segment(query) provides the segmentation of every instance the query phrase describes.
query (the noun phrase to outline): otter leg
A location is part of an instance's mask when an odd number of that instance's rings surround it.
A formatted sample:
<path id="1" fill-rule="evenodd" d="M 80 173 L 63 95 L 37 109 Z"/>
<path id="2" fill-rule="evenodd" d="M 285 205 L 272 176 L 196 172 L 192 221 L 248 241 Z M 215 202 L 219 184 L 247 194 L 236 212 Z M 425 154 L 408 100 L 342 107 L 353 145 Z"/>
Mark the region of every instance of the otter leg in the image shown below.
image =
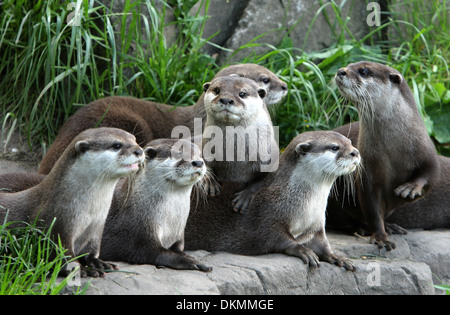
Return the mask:
<path id="1" fill-rule="evenodd" d="M 352 262 L 348 259 L 337 255 L 332 252 L 332 251 L 325 233 L 325 229 L 321 229 L 321 230 L 314 235 L 314 236 L 305 246 L 313 250 L 315 254 L 319 257 L 320 261 L 324 261 L 338 266 L 343 267 L 347 270 L 351 271 L 355 271 L 356 269 Z"/>
<path id="2" fill-rule="evenodd" d="M 320 267 L 319 259 L 317 255 L 310 249 L 304 246 L 299 244 L 292 235 L 281 227 L 277 226 L 272 226 L 272 229 L 268 230 L 271 240 L 270 244 L 266 244 L 269 248 L 268 252 L 276 252 L 285 254 L 290 256 L 294 256 L 300 258 L 304 263 L 309 265 L 312 268 L 316 268 Z"/>
<path id="3" fill-rule="evenodd" d="M 385 230 L 383 208 L 381 200 L 382 200 L 381 191 L 376 189 L 372 189 L 364 188 L 363 196 L 359 197 L 360 202 L 362 211 L 366 219 L 371 235 L 370 243 L 375 244 L 381 249 L 381 248 L 385 247 L 387 251 L 389 251 L 396 248 L 396 245 L 388 240 L 387 234 Z M 363 187 L 370 187 L 370 183 L 366 181 Z"/>
<path id="4" fill-rule="evenodd" d="M 185 270 L 183 269 L 192 270 L 197 270 L 205 272 L 209 272 L 213 269 L 200 263 L 195 259 L 189 256 L 184 253 L 175 252 L 161 247 L 158 249 L 159 251 L 154 260 L 154 265 L 160 268 L 163 267 L 169 267 L 174 269 Z"/>

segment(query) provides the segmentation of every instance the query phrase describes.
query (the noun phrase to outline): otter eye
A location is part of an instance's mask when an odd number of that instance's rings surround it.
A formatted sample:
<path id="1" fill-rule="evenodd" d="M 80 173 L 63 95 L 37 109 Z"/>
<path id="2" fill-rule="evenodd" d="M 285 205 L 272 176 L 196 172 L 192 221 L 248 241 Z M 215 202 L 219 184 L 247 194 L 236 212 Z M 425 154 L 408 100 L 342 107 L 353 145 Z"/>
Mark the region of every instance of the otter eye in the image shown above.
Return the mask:
<path id="1" fill-rule="evenodd" d="M 335 152 L 339 151 L 340 147 L 338 146 L 332 146 L 330 149 Z"/>
<path id="2" fill-rule="evenodd" d="M 220 94 L 220 88 L 215 88 L 213 91 L 214 94 L 216 95 Z"/>
<path id="3" fill-rule="evenodd" d="M 248 94 L 244 92 L 240 92 L 239 95 L 240 98 L 245 98 L 247 95 Z"/>
<path id="4" fill-rule="evenodd" d="M 270 83 L 270 79 L 265 77 L 264 77 L 260 79 L 264 84 L 269 84 Z"/>
<path id="5" fill-rule="evenodd" d="M 358 71 L 361 76 L 368 76 L 369 74 L 369 70 L 366 68 L 360 68 Z"/>
<path id="6" fill-rule="evenodd" d="M 122 148 L 123 144 L 122 146 L 122 143 L 118 142 L 114 142 L 116 143 L 113 143 L 112 148 L 113 150 L 118 151 Z"/>

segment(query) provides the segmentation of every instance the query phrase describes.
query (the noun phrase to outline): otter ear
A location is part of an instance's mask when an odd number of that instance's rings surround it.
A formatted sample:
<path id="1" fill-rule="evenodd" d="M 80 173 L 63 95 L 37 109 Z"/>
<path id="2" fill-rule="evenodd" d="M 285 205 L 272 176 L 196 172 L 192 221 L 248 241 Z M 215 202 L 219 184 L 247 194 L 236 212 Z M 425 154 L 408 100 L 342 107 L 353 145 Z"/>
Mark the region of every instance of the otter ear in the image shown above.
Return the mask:
<path id="1" fill-rule="evenodd" d="M 300 155 L 304 155 L 311 150 L 311 144 L 307 143 L 301 143 L 296 146 L 295 151 Z"/>
<path id="2" fill-rule="evenodd" d="M 86 141 L 78 141 L 75 145 L 75 149 L 77 153 L 85 153 L 89 148 L 89 143 Z"/>
<path id="3" fill-rule="evenodd" d="M 266 97 L 267 93 L 268 92 L 264 89 L 260 89 L 259 88 L 258 93 L 261 99 L 264 99 Z"/>
<path id="4" fill-rule="evenodd" d="M 395 84 L 400 84 L 402 80 L 402 79 L 401 75 L 400 75 L 396 73 L 390 73 L 389 76 L 389 80 Z"/>
<path id="5" fill-rule="evenodd" d="M 144 150 L 144 152 L 147 158 L 150 160 L 154 159 L 157 155 L 157 150 L 155 148 L 151 147 L 146 147 Z"/>
<path id="6" fill-rule="evenodd" d="M 209 88 L 211 84 L 212 83 L 208 82 L 204 84 L 203 87 L 204 92 L 206 92 Z"/>

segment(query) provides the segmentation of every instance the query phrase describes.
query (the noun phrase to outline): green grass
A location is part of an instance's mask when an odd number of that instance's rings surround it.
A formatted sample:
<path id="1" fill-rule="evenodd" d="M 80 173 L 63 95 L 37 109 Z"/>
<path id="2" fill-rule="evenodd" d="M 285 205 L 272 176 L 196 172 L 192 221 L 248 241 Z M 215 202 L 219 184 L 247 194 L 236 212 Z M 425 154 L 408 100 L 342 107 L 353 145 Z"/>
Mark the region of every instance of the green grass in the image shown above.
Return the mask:
<path id="1" fill-rule="evenodd" d="M 444 294 L 449 295 L 450 295 L 450 286 L 448 285 L 434 285 L 435 288 L 440 290 L 444 290 L 446 293 Z"/>
<path id="2" fill-rule="evenodd" d="M 61 244 L 57 244 L 50 238 L 51 227 L 44 232 L 36 227 L 36 223 L 30 224 L 9 222 L 0 225 L 0 295 L 56 295 L 61 293 L 63 289 L 67 287 L 68 282 L 78 270 L 74 270 L 68 277 L 58 280 L 58 274 L 62 267 L 66 261 L 65 250 Z M 84 289 L 76 288 L 73 294 L 82 294 L 87 289 L 87 285 Z"/>

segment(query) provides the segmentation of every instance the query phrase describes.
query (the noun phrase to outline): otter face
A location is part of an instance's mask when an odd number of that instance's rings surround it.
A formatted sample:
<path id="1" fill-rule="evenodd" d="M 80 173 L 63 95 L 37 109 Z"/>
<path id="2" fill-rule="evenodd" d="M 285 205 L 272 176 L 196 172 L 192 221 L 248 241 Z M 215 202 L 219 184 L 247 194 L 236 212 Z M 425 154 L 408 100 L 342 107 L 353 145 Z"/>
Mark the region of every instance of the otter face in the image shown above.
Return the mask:
<path id="1" fill-rule="evenodd" d="M 145 149 L 145 153 L 147 158 L 147 168 L 151 170 L 153 177 L 156 172 L 157 180 L 170 182 L 180 186 L 192 186 L 199 181 L 205 176 L 207 169 L 201 154 L 201 150 L 194 144 L 189 141 L 180 139 L 159 139 L 149 143 Z"/>
<path id="2" fill-rule="evenodd" d="M 404 80 L 401 74 L 396 70 L 378 63 L 364 61 L 347 65 L 347 67 L 339 69 L 335 77 L 335 80 L 339 89 L 343 96 L 353 102 L 358 106 L 363 106 L 366 104 L 376 104 L 380 106 L 390 105 L 390 100 L 395 94 L 400 92 L 399 89 Z"/>
<path id="3" fill-rule="evenodd" d="M 237 125 L 244 121 L 252 119 L 262 111 L 266 111 L 263 99 L 266 94 L 266 90 L 258 87 L 252 80 L 234 76 L 227 76 L 214 79 L 212 82 L 204 84 L 205 97 L 204 98 L 204 104 L 207 115 L 211 116 L 216 122 L 228 125 Z"/>
<path id="4" fill-rule="evenodd" d="M 343 135 L 330 131 L 308 132 L 300 135 L 296 140 L 305 139 L 295 146 L 295 150 L 299 158 L 298 163 L 301 167 L 302 171 L 306 168 L 308 173 L 315 174 L 320 174 L 324 179 L 333 180 L 340 176 L 352 173 L 358 166 L 361 160 L 358 150 L 351 145 L 351 141 Z"/>
<path id="5" fill-rule="evenodd" d="M 82 166 L 85 172 L 113 178 L 121 178 L 139 170 L 139 166 L 144 160 L 143 150 L 137 144 L 134 136 L 125 131 L 113 128 L 99 128 L 85 131 L 78 136 L 74 146 L 75 151 L 77 155 L 77 161 L 78 165 Z"/>
<path id="6" fill-rule="evenodd" d="M 259 87 L 265 89 L 267 93 L 264 99 L 267 106 L 273 105 L 278 103 L 286 96 L 288 91 L 288 87 L 286 83 L 279 79 L 275 74 L 264 67 L 256 64 L 240 64 L 227 67 L 219 72 L 214 78 L 233 75 L 241 77 L 250 79 L 256 82 Z"/>

